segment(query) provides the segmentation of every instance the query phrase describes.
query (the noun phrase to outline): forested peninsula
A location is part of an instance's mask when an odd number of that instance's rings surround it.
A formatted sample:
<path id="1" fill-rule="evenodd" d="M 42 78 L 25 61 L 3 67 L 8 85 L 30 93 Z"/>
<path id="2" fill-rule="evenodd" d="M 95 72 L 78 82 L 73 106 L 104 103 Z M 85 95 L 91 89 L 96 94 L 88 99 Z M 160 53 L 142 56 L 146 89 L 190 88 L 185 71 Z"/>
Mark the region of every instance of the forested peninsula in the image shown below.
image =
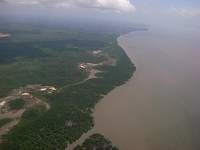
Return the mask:
<path id="1" fill-rule="evenodd" d="M 93 128 L 94 124 L 92 114 L 95 104 L 99 102 L 101 98 L 112 90 L 117 86 L 124 84 L 133 74 L 136 69 L 134 65 L 123 50 L 118 44 L 116 40 L 121 33 L 108 30 L 105 31 L 76 29 L 67 27 L 48 27 L 40 25 L 17 25 L 13 26 L 5 26 L 0 29 L 2 33 L 9 34 L 10 37 L 0 38 L 0 48 L 1 52 L 0 59 L 0 129 L 0 149 L 9 150 L 25 150 L 29 149 L 40 150 L 46 150 L 65 149 L 71 143 L 78 139 L 84 133 Z M 110 143 L 99 134 L 95 134 L 86 141 L 86 145 L 95 138 L 100 142 L 105 141 L 110 145 Z M 82 149 L 80 147 L 75 149 Z"/>

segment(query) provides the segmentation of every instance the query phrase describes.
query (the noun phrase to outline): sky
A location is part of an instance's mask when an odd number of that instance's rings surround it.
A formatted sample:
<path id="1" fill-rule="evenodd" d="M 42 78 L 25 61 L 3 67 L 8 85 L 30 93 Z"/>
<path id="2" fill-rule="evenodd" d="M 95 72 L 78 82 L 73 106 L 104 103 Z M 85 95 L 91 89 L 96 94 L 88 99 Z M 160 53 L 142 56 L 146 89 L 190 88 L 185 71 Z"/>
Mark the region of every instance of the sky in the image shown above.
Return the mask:
<path id="1" fill-rule="evenodd" d="M 24 16 L 29 17 L 37 17 L 46 16 L 54 18 L 59 18 L 61 19 L 69 17 L 79 18 L 99 19 L 110 20 L 110 19 L 122 21 L 130 21 L 139 23 L 150 24 L 166 24 L 170 25 L 175 24 L 179 25 L 186 24 L 184 25 L 191 24 L 200 27 L 200 0 L 0 0 L 0 15 L 9 16 L 20 17 Z"/>

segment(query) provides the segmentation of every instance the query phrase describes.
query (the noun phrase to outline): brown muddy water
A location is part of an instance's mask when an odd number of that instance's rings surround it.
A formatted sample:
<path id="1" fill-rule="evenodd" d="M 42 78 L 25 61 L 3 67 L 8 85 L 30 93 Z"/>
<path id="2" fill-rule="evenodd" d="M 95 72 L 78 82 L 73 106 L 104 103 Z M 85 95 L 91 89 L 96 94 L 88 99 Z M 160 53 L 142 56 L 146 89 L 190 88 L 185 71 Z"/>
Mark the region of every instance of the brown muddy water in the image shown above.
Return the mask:
<path id="1" fill-rule="evenodd" d="M 138 31 L 121 36 L 118 40 L 120 46 L 125 50 L 127 54 L 136 66 L 137 70 L 129 82 L 115 89 L 111 92 L 102 100 L 97 104 L 94 114 L 95 124 L 95 131 L 103 134 L 122 150 L 199 150 L 200 148 L 200 91 L 200 32 L 192 29 L 176 30 L 167 30 L 151 29 L 148 31 Z"/>

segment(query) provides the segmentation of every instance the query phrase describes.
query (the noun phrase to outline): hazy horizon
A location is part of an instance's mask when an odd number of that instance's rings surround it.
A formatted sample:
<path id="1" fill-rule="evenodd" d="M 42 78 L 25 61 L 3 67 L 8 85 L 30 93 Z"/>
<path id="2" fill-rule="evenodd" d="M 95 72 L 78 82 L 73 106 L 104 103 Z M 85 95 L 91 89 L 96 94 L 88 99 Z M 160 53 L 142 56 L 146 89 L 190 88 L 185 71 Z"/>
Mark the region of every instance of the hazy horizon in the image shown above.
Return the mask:
<path id="1" fill-rule="evenodd" d="M 58 23 L 72 20 L 85 22 L 89 22 L 122 23 L 141 24 L 172 27 L 174 28 L 183 27 L 191 27 L 200 28 L 200 1 L 194 0 L 186 1 L 188 0 L 182 0 L 175 1 L 171 0 L 167 2 L 163 0 L 116 0 L 79 0 L 61 0 L 57 1 L 53 0 L 0 0 L 0 17 L 12 20 L 34 20 L 38 21 L 47 20 Z"/>

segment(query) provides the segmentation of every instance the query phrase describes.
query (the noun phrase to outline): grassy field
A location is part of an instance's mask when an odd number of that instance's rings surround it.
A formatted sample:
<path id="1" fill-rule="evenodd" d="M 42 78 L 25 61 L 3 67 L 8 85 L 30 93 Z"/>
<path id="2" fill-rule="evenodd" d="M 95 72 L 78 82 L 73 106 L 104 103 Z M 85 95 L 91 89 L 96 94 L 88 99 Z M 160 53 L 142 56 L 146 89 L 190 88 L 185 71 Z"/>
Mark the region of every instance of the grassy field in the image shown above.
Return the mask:
<path id="1" fill-rule="evenodd" d="M 98 78 L 89 80 L 83 84 L 81 84 L 67 88 L 58 93 L 40 95 L 41 99 L 47 100 L 51 107 L 48 111 L 45 111 L 41 108 L 33 108 L 25 112 L 20 123 L 5 136 L 0 148 L 6 150 L 47 150 L 64 149 L 70 143 L 71 143 L 77 139 L 85 132 L 92 128 L 93 126 L 92 110 L 97 102 L 106 94 L 117 86 L 121 85 L 129 79 L 135 70 L 134 66 L 124 52 L 118 45 L 116 41 L 117 35 L 115 34 L 99 32 L 67 29 L 47 28 L 30 26 L 23 29 L 6 29 L 10 31 L 11 37 L 0 41 L 0 51 L 2 55 L 0 55 L 0 95 L 1 97 L 5 96 L 13 89 L 32 84 L 39 84 L 55 86 L 55 87 L 60 88 L 66 85 L 78 82 L 85 79 L 88 74 L 77 67 L 79 63 L 86 62 L 97 63 L 101 62 L 105 59 L 101 57 L 96 58 L 88 53 L 94 50 L 100 49 L 111 57 L 117 60 L 117 64 L 114 66 L 100 66 L 97 68 L 103 72 L 98 74 Z M 66 125 L 71 122 L 71 126 Z"/>

